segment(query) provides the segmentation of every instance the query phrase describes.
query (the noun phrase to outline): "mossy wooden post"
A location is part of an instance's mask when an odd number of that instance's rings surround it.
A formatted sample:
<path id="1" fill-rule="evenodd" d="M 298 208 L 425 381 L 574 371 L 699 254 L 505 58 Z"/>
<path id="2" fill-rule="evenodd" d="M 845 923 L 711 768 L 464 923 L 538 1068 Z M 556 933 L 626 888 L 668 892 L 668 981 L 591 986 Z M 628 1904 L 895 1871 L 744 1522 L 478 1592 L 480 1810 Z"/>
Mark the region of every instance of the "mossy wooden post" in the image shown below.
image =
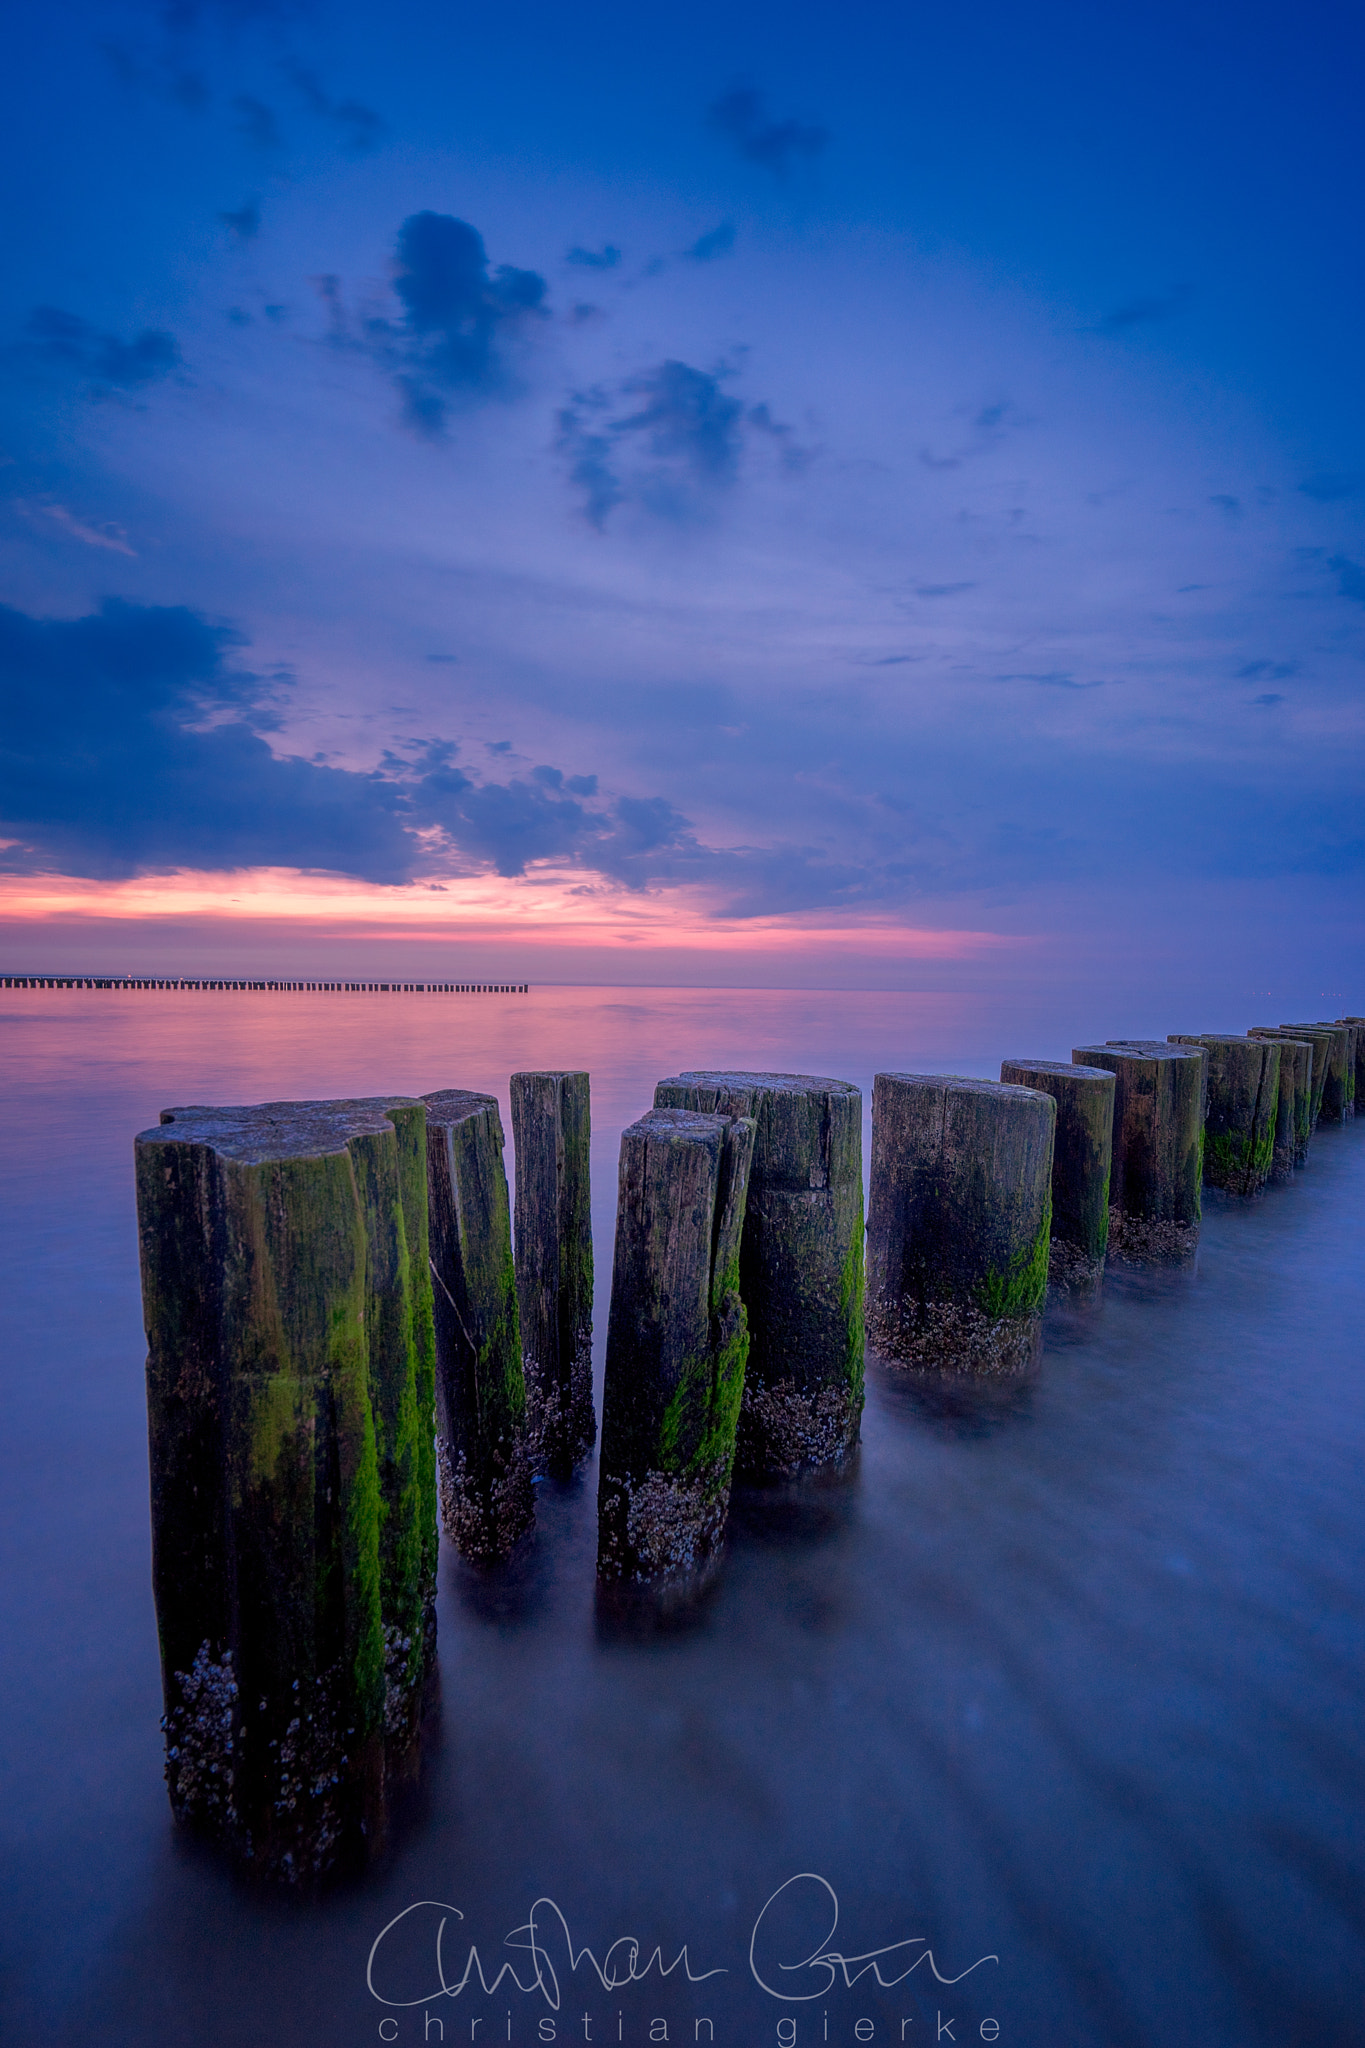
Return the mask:
<path id="1" fill-rule="evenodd" d="M 510 1084 L 516 1167 L 516 1267 L 528 1407 L 528 1443 L 536 1470 L 567 1477 L 595 1441 L 596 1431 L 592 1384 L 592 1342 L 594 1273 L 590 1194 L 590 1082 L 586 1071 L 515 1072 Z"/>
<path id="2" fill-rule="evenodd" d="M 504 1138 L 496 1097 L 451 1089 L 426 1095 L 428 1191 L 436 1340 L 436 1449 L 442 1522 L 447 1534 L 465 1556 L 484 1563 L 504 1558 L 534 1520 L 534 1492 L 526 1444 L 526 1401 L 507 1185 L 503 1157 Z"/>
<path id="3" fill-rule="evenodd" d="M 1353 1026 L 1341 1020 L 1332 1021 L 1318 1020 L 1315 1028 L 1332 1032 L 1332 1043 L 1324 1086 L 1324 1113 L 1329 1121 L 1353 1122 L 1355 1115 L 1355 1039 Z"/>
<path id="4" fill-rule="evenodd" d="M 1000 1082 L 1035 1089 L 1051 1095 L 1057 1107 L 1051 1187 L 1052 1206 L 1048 1277 L 1051 1290 L 1077 1300 L 1093 1299 L 1101 1290 L 1108 1240 L 1115 1078 L 1111 1070 L 1058 1062 L 1007 1060 L 1001 1066 Z"/>
<path id="5" fill-rule="evenodd" d="M 739 1253 L 755 1134 L 754 1120 L 656 1108 L 625 1130 L 621 1141 L 618 1209 L 606 1361 L 599 1503 L 598 1575 L 605 1581 L 699 1583 L 718 1559 L 729 1496 L 748 1343 L 747 1321 L 739 1290 Z"/>
<path id="6" fill-rule="evenodd" d="M 1360 1115 L 1365 1116 L 1365 1017 L 1346 1017 L 1336 1021 L 1350 1026 L 1352 1033 L 1352 1074 L 1351 1091 L 1352 1101 Z"/>
<path id="7" fill-rule="evenodd" d="M 1316 1120 L 1317 1093 L 1315 1087 L 1315 1077 L 1321 1078 L 1322 1050 L 1309 1039 L 1296 1037 L 1277 1028 L 1257 1027 L 1248 1032 L 1247 1037 L 1265 1042 L 1277 1042 L 1281 1049 L 1281 1092 L 1292 1088 L 1293 1104 L 1293 1166 L 1299 1169 L 1306 1164 Z"/>
<path id="8" fill-rule="evenodd" d="M 1171 1035 L 1169 1043 L 1202 1046 L 1208 1055 L 1205 1091 L 1203 1177 L 1205 1184 L 1245 1198 L 1258 1194 L 1270 1178 L 1275 1160 L 1280 1108 L 1281 1047 L 1276 1041 L 1221 1034 Z"/>
<path id="9" fill-rule="evenodd" d="M 255 1875 L 309 1887 L 337 1868 L 357 1867 L 385 1838 L 388 1784 L 412 1768 L 421 1701 L 434 1650 L 435 1526 L 432 1299 L 426 1257 L 425 1122 L 420 1103 L 390 1100 L 175 1109 L 134 1141 L 145 1327 L 155 1595 L 162 1660 L 168 1784 L 176 1817 L 217 1839 Z"/>
<path id="10" fill-rule="evenodd" d="M 1164 1041 L 1124 1041 L 1074 1048 L 1072 1057 L 1079 1063 L 1109 1068 L 1116 1076 L 1111 1188 L 1109 1260 L 1123 1263 L 1180 1262 L 1192 1256 L 1197 1246 L 1201 1217 L 1203 1131 L 1202 1106 L 1207 1055 L 1202 1047 L 1174 1045 Z"/>
<path id="11" fill-rule="evenodd" d="M 1254 1038 L 1305 1043 L 1310 1047 L 1309 1106 L 1309 1138 L 1316 1128 L 1319 1118 L 1331 1044 L 1330 1034 L 1312 1027 L 1304 1027 L 1294 1031 L 1285 1027 L 1253 1027 L 1247 1035 Z"/>
<path id="12" fill-rule="evenodd" d="M 804 1075 L 688 1071 L 657 1084 L 654 1106 L 754 1118 L 756 1133 L 740 1257 L 740 1290 L 748 1318 L 749 1340 L 735 1476 L 760 1483 L 843 1462 L 857 1445 L 864 1394 L 864 1224 L 861 1090 L 848 1082 Z"/>
<path id="13" fill-rule="evenodd" d="M 1350 1108 L 1347 1091 L 1346 1072 L 1348 1039 L 1346 1027 L 1316 1022 L 1310 1025 L 1295 1023 L 1281 1025 L 1280 1030 L 1311 1038 L 1323 1044 L 1323 1072 L 1317 1116 L 1319 1122 L 1330 1123 L 1347 1121 Z"/>
<path id="14" fill-rule="evenodd" d="M 868 1340 L 887 1359 L 915 1367 L 988 1375 L 1016 1374 L 1034 1364 L 1041 1350 L 1041 1313 L 1046 1292 L 1051 1228 L 1051 1185 L 1056 1108 L 1052 1095 L 1029 1088 L 943 1075 L 878 1074 L 874 1081 L 868 1243 Z"/>

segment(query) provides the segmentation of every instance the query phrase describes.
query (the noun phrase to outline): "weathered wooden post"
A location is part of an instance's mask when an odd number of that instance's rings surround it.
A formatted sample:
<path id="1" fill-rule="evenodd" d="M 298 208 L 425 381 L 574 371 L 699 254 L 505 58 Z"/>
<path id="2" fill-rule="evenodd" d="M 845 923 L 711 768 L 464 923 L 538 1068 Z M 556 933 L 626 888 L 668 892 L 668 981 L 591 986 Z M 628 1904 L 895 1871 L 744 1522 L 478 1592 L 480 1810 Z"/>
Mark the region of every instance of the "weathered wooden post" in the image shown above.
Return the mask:
<path id="1" fill-rule="evenodd" d="M 1075 1061 L 1108 1068 L 1116 1074 L 1109 1258 L 1126 1263 L 1177 1262 L 1193 1255 L 1197 1246 L 1201 1216 L 1204 1075 L 1207 1056 L 1202 1047 L 1175 1046 L 1163 1041 L 1129 1041 L 1074 1048 Z"/>
<path id="2" fill-rule="evenodd" d="M 1246 1198 L 1259 1192 L 1270 1178 L 1275 1156 L 1280 1107 L 1280 1044 L 1236 1035 L 1206 1034 L 1197 1037 L 1172 1033 L 1169 1043 L 1202 1046 L 1208 1054 L 1205 1095 L 1203 1182 Z"/>
<path id="3" fill-rule="evenodd" d="M 1324 1041 L 1323 1072 L 1318 1113 L 1318 1121 L 1329 1123 L 1347 1121 L 1349 1110 L 1346 1076 L 1348 1032 L 1345 1027 L 1318 1022 L 1311 1025 L 1295 1024 L 1282 1025 L 1280 1030 Z"/>
<path id="4" fill-rule="evenodd" d="M 1282 1036 L 1272 1040 L 1266 1035 L 1261 1042 L 1276 1042 L 1280 1056 L 1279 1096 L 1271 1180 L 1279 1183 L 1290 1178 L 1294 1169 L 1306 1163 L 1311 1136 L 1312 1072 L 1313 1049 L 1310 1043 Z"/>
<path id="5" fill-rule="evenodd" d="M 1336 1018 L 1337 1024 L 1349 1024 L 1353 1033 L 1353 1072 L 1355 1076 L 1351 1097 L 1360 1115 L 1365 1117 L 1365 1018 Z"/>
<path id="6" fill-rule="evenodd" d="M 868 1333 L 871 1344 L 888 1359 L 919 1368 L 988 1375 L 1014 1374 L 1034 1364 L 1041 1350 L 1041 1315 L 1047 1284 L 1051 1220 L 1051 1184 L 1056 1106 L 1051 1095 L 1029 1088 L 943 1075 L 878 1074 L 874 1082 L 868 1244 Z"/>
<path id="7" fill-rule="evenodd" d="M 1329 1035 L 1308 1029 L 1294 1033 L 1282 1027 L 1254 1027 L 1246 1034 L 1252 1038 L 1306 1045 L 1309 1053 L 1307 1083 L 1307 1135 L 1302 1137 L 1302 1156 L 1295 1161 L 1301 1166 L 1306 1160 L 1309 1141 L 1318 1121 L 1330 1044 Z"/>
<path id="8" fill-rule="evenodd" d="M 420 1102 L 384 1100 L 176 1109 L 134 1141 L 147 1365 L 155 1597 L 162 1659 L 169 1796 L 178 1818 L 215 1837 L 258 1876 L 301 1886 L 363 1861 L 384 1840 L 388 1784 L 413 1767 L 422 1699 L 435 1648 L 434 1348 L 427 1230 L 425 1114 Z"/>
<path id="9" fill-rule="evenodd" d="M 598 1575 L 605 1581 L 699 1584 L 718 1560 L 730 1489 L 748 1342 L 746 1315 L 739 1291 L 739 1256 L 755 1130 L 752 1120 L 655 1108 L 623 1132 L 604 1400 L 599 1505 Z"/>
<path id="10" fill-rule="evenodd" d="M 764 1073 L 688 1071 L 656 1085 L 655 1106 L 753 1118 L 756 1132 L 740 1256 L 740 1290 L 748 1319 L 749 1347 L 739 1425 L 736 1476 L 757 1482 L 789 1477 L 804 1469 L 838 1465 L 857 1445 L 864 1394 L 864 1211 L 862 1177 L 862 1096 L 855 1085 L 823 1077 Z"/>
<path id="11" fill-rule="evenodd" d="M 469 1559 L 487 1563 L 505 1557 L 534 1520 L 534 1492 L 526 1442 L 526 1396 L 501 1122 L 496 1097 L 451 1089 L 426 1095 L 430 1243 L 436 1338 L 437 1453 L 441 1517 L 446 1533 Z"/>
<path id="12" fill-rule="evenodd" d="M 1340 1116 L 1331 1120 L 1345 1124 L 1355 1121 L 1355 1027 L 1339 1017 L 1332 1023 L 1318 1017 L 1318 1030 L 1332 1031 L 1332 1054 L 1328 1060 L 1328 1074 L 1324 1096 L 1333 1088 L 1335 1076 L 1339 1094 L 1333 1100 L 1340 1100 Z"/>
<path id="13" fill-rule="evenodd" d="M 1051 1187 L 1052 1209 L 1048 1275 L 1049 1287 L 1076 1300 L 1093 1299 L 1101 1290 L 1108 1239 L 1115 1077 L 1110 1070 L 1058 1062 L 1006 1060 L 1001 1065 L 1000 1082 L 1035 1089 L 1051 1095 L 1057 1107 Z"/>
<path id="14" fill-rule="evenodd" d="M 513 1073 L 510 1086 L 516 1169 L 516 1266 L 528 1408 L 528 1443 L 536 1470 L 566 1477 L 593 1444 L 596 1434 L 592 1381 L 592 1343 L 594 1274 L 590 1195 L 590 1080 L 586 1071 L 546 1071 Z"/>

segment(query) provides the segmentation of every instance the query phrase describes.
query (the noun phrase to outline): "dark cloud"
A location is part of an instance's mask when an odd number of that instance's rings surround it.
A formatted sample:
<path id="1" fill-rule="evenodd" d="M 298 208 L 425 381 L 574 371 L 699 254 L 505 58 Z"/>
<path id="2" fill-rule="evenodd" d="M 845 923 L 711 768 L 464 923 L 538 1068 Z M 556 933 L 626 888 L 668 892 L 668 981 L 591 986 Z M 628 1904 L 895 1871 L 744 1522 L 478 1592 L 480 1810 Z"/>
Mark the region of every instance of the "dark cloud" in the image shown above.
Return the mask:
<path id="1" fill-rule="evenodd" d="M 699 263 L 706 263 L 732 252 L 737 234 L 732 223 L 725 222 L 701 236 L 683 252 L 686 258 Z"/>
<path id="2" fill-rule="evenodd" d="M 77 377 L 98 393 L 126 393 L 136 391 L 170 374 L 183 360 L 174 337 L 162 329 L 143 329 L 130 342 L 99 330 L 81 317 L 54 306 L 38 306 L 27 320 L 21 352 L 30 360 Z"/>
<path id="3" fill-rule="evenodd" d="M 614 245 L 607 243 L 599 251 L 576 245 L 567 252 L 566 260 L 569 264 L 599 270 L 608 270 L 617 267 L 622 259 L 622 251 Z"/>
<path id="4" fill-rule="evenodd" d="M 1275 663 L 1268 660 L 1258 660 L 1243 665 L 1236 672 L 1238 680 L 1258 680 L 1262 679 L 1277 680 L 1287 679 L 1296 673 L 1296 665 L 1291 663 Z"/>
<path id="5" fill-rule="evenodd" d="M 483 781 L 459 765 L 457 744 L 433 739 L 388 753 L 374 773 L 273 754 L 263 734 L 277 725 L 284 679 L 262 677 L 236 664 L 241 637 L 184 608 L 156 608 L 109 600 L 95 614 L 75 620 L 39 619 L 0 605 L 0 671 L 6 678 L 6 716 L 0 731 L 0 837 L 13 842 L 0 856 L 8 871 L 52 871 L 110 878 L 177 868 L 217 869 L 274 865 L 346 873 L 380 885 L 403 883 L 434 865 L 484 863 L 511 877 L 536 860 L 561 859 L 641 888 L 671 859 L 708 860 L 677 812 L 657 797 L 598 802 L 597 778 L 543 765 L 505 782 Z M 414 836 L 434 827 L 443 835 L 444 850 Z M 488 747 L 496 757 L 512 750 L 505 740 Z"/>
<path id="6" fill-rule="evenodd" d="M 1233 520 L 1240 517 L 1243 509 L 1240 500 L 1235 496 L 1224 493 L 1211 495 L 1208 502 Z"/>
<path id="7" fill-rule="evenodd" d="M 354 99 L 335 101 L 325 90 L 317 73 L 294 59 L 286 59 L 280 68 L 311 113 L 338 129 L 345 146 L 354 154 L 363 154 L 377 147 L 386 136 L 387 128 L 381 116 L 372 108 Z"/>
<path id="8" fill-rule="evenodd" d="M 261 223 L 260 203 L 256 198 L 248 198 L 238 210 L 221 212 L 219 218 L 241 245 L 249 242 L 259 234 Z"/>
<path id="9" fill-rule="evenodd" d="M 394 288 L 405 310 L 399 323 L 376 317 L 365 324 L 363 346 L 390 369 L 403 400 L 404 423 L 428 439 L 443 433 L 453 398 L 468 402 L 509 388 L 506 345 L 544 314 L 545 280 L 534 271 L 502 265 L 491 271 L 482 237 L 467 221 L 426 211 L 405 219 L 398 236 Z M 336 279 L 324 281 L 338 339 L 345 338 Z"/>
<path id="10" fill-rule="evenodd" d="M 234 111 L 237 115 L 239 132 L 258 147 L 273 150 L 281 147 L 282 139 L 273 109 L 252 95 L 243 93 L 235 96 L 232 103 Z"/>
<path id="11" fill-rule="evenodd" d="M 1115 333 L 1168 318 L 1184 310 L 1191 298 L 1190 287 L 1181 285 L 1165 295 L 1139 296 L 1122 303 L 1105 314 L 1098 323 L 1098 332 Z"/>
<path id="12" fill-rule="evenodd" d="M 928 584 L 916 587 L 914 594 L 922 598 L 931 598 L 935 599 L 957 595 L 976 587 L 973 581 Z"/>
<path id="13" fill-rule="evenodd" d="M 742 445 L 743 403 L 723 392 L 719 377 L 676 360 L 666 360 L 655 369 L 619 386 L 614 399 L 600 390 L 579 394 L 559 415 L 559 447 L 569 457 L 571 478 L 583 493 L 589 520 L 600 529 L 611 510 L 629 495 L 665 517 L 695 516 L 705 495 L 732 483 L 736 474 Z M 639 402 L 631 409 L 613 413 L 613 406 L 631 398 Z"/>
<path id="14" fill-rule="evenodd" d="M 792 118 L 773 120 L 768 117 L 762 96 L 752 85 L 740 85 L 720 97 L 708 108 L 707 125 L 731 144 L 742 159 L 770 170 L 779 178 L 785 178 L 796 160 L 812 160 L 826 148 L 830 133 L 822 126 L 802 123 Z"/>
<path id="15" fill-rule="evenodd" d="M 228 663 L 235 638 L 184 608 L 149 608 L 110 600 L 97 614 L 74 620 L 37 619 L 0 607 L 0 668 L 6 676 L 6 716 L 0 732 L 0 831 L 18 843 L 3 855 L 9 867 L 113 877 L 180 866 L 214 868 L 277 864 L 336 870 L 382 882 L 399 881 L 411 871 L 413 844 L 398 818 L 400 792 L 376 778 L 273 755 L 260 731 L 274 722 L 269 683 Z"/>
<path id="16" fill-rule="evenodd" d="M 1258 706 L 1271 707 L 1285 702 L 1282 693 L 1262 693 L 1254 698 L 1253 702 Z"/>
<path id="17" fill-rule="evenodd" d="M 1365 570 L 1344 556 L 1338 555 L 1330 558 L 1328 566 L 1337 575 L 1339 594 L 1365 604 Z"/>
<path id="18" fill-rule="evenodd" d="M 211 102 L 211 92 L 202 74 L 189 68 L 171 46 L 150 58 L 144 49 L 125 42 L 104 42 L 98 46 L 123 86 L 130 90 L 147 91 L 194 113 L 203 112 Z"/>

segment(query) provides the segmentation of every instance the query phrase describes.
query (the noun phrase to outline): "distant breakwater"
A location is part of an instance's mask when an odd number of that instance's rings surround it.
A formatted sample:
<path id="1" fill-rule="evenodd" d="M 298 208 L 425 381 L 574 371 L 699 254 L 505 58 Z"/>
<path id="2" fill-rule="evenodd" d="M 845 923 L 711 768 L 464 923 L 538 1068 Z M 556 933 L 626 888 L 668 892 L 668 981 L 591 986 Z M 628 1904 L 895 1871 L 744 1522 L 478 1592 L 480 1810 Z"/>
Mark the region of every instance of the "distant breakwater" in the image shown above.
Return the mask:
<path id="1" fill-rule="evenodd" d="M 529 994 L 529 983 L 421 983 L 402 981 L 330 981 L 190 977 L 156 978 L 125 975 L 38 975 L 6 974 L 0 977 L 0 986 L 9 989 L 102 989 L 146 991 L 230 992 L 410 993 L 469 994 Z"/>

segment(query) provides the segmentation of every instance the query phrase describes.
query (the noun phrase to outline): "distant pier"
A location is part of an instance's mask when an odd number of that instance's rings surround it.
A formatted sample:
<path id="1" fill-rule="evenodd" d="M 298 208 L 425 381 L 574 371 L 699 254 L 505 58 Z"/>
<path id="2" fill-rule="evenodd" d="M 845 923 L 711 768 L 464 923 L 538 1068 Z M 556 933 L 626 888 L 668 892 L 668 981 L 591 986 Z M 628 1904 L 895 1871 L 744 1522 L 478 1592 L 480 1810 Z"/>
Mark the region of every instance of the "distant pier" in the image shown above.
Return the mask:
<path id="1" fill-rule="evenodd" d="M 203 978 L 150 978 L 133 976 L 7 975 L 0 976 L 0 986 L 9 989 L 41 989 L 56 988 L 212 992 L 442 993 L 447 994 L 529 994 L 529 984 L 449 983 L 411 983 L 404 981 L 335 981 Z"/>

